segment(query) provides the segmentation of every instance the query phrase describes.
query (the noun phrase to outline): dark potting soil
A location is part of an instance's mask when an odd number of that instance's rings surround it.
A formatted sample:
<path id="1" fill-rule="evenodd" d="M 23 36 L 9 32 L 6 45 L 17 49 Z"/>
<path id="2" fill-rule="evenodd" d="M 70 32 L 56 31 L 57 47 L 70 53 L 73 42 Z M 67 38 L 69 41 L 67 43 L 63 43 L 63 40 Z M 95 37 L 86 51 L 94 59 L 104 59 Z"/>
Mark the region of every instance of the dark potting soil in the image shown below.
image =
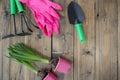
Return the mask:
<path id="1" fill-rule="evenodd" d="M 47 75 L 48 74 L 48 70 L 46 69 L 41 69 L 43 70 L 39 70 L 37 75 L 43 80 Z"/>
<path id="2" fill-rule="evenodd" d="M 59 59 L 52 59 L 50 62 L 51 66 L 54 68 L 57 66 Z"/>

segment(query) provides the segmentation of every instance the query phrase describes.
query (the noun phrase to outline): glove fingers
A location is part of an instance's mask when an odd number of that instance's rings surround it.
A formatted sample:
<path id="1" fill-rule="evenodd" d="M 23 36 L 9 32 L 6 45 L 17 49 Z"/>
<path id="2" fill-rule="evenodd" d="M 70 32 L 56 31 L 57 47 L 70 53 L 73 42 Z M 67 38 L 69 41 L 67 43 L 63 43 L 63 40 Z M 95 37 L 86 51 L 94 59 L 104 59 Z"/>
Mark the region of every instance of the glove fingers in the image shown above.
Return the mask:
<path id="1" fill-rule="evenodd" d="M 44 34 L 46 36 L 48 36 L 48 33 L 45 25 L 43 30 L 42 28 L 43 35 Z"/>
<path id="2" fill-rule="evenodd" d="M 55 11 L 51 6 L 47 12 L 57 19 L 60 19 L 60 17 L 56 11 Z"/>
<path id="3" fill-rule="evenodd" d="M 45 17 L 40 14 L 34 14 L 34 16 L 36 23 L 40 22 L 40 23 L 44 24 L 45 20 Z"/>
<path id="4" fill-rule="evenodd" d="M 34 13 L 34 18 L 37 24 L 40 29 L 43 29 L 45 25 L 45 17 L 40 14 L 38 14 Z"/>
<path id="5" fill-rule="evenodd" d="M 40 30 L 41 28 L 41 30 L 44 29 L 44 26 L 39 22 L 37 24 Z"/>
<path id="6" fill-rule="evenodd" d="M 42 32 L 43 32 L 45 36 L 51 37 L 52 35 L 52 25 L 50 21 L 43 16 L 45 19 L 45 20 L 44 24 L 41 24 L 45 27 L 42 28 Z"/>
<path id="7" fill-rule="evenodd" d="M 46 36 L 51 37 L 52 35 L 52 24 L 48 23 L 49 24 L 46 24 L 47 33 L 48 35 Z"/>
<path id="8" fill-rule="evenodd" d="M 49 37 L 52 36 L 52 31 L 54 30 L 56 34 L 59 34 L 60 30 L 59 32 L 59 24 L 57 19 L 53 17 L 53 21 L 55 22 L 52 23 L 48 20 L 46 20 L 46 27 L 48 34 Z"/>
<path id="9" fill-rule="evenodd" d="M 39 27 L 42 31 L 45 36 L 51 37 L 52 35 L 52 25 L 50 24 L 51 22 L 44 16 L 40 14 L 38 15 L 39 14 L 34 14 L 36 22 Z"/>
<path id="10" fill-rule="evenodd" d="M 62 7 L 60 5 L 53 2 L 50 2 L 52 7 L 57 10 L 62 10 Z"/>
<path id="11" fill-rule="evenodd" d="M 43 1 L 47 3 L 47 5 L 51 6 L 55 9 L 58 10 L 62 10 L 62 7 L 60 5 L 49 0 L 45 0 Z"/>
<path id="12" fill-rule="evenodd" d="M 37 10 L 36 15 L 38 16 L 39 15 L 43 16 L 52 23 L 53 23 L 53 17 L 47 12 L 38 12 Z M 40 19 L 42 20 L 44 18 L 41 17 Z M 34 10 L 34 12 L 35 12 L 35 11 Z"/>
<path id="13" fill-rule="evenodd" d="M 46 12 L 42 14 L 44 17 L 52 23 L 54 22 L 53 19 L 53 17 L 49 14 Z"/>
<path id="14" fill-rule="evenodd" d="M 42 28 L 42 32 L 43 32 L 45 36 L 51 37 L 52 36 L 52 32 L 50 30 L 48 25 L 47 24 L 44 28 L 43 30 Z"/>
<path id="15" fill-rule="evenodd" d="M 53 17 L 52 17 L 54 22 L 52 23 L 48 20 L 45 18 L 44 17 L 45 21 L 44 24 L 42 24 L 44 27 L 44 29 L 42 29 L 44 34 L 49 37 L 53 36 L 52 35 L 52 31 L 54 30 L 56 34 L 59 34 L 60 30 L 59 32 L 59 24 L 57 19 Z"/>
<path id="16" fill-rule="evenodd" d="M 44 25 L 39 22 L 40 23 L 37 23 L 39 27 L 42 31 L 45 36 L 48 36 L 48 31 L 46 27 L 46 25 Z"/>

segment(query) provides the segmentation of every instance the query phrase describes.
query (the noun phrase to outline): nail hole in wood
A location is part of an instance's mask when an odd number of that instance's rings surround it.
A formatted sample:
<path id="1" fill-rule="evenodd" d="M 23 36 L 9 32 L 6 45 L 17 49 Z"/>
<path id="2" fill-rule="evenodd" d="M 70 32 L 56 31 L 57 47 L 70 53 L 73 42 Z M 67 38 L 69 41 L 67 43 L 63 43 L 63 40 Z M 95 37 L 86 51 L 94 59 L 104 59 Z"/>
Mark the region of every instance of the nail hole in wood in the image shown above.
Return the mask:
<path id="1" fill-rule="evenodd" d="M 89 51 L 84 52 L 87 54 L 88 54 L 92 53 Z"/>
<path id="2" fill-rule="evenodd" d="M 87 71 L 87 73 L 89 76 L 92 72 L 91 71 Z"/>
<path id="3" fill-rule="evenodd" d="M 9 11 L 5 10 L 4 12 L 4 16 L 7 17 L 9 16 Z"/>
<path id="4" fill-rule="evenodd" d="M 97 17 L 99 17 L 99 13 L 97 13 Z"/>
<path id="5" fill-rule="evenodd" d="M 41 39 L 42 38 L 40 34 L 37 35 L 38 39 Z"/>
<path id="6" fill-rule="evenodd" d="M 38 35 L 37 34 L 38 39 L 41 39 L 42 37 L 42 32 L 40 31 Z"/>

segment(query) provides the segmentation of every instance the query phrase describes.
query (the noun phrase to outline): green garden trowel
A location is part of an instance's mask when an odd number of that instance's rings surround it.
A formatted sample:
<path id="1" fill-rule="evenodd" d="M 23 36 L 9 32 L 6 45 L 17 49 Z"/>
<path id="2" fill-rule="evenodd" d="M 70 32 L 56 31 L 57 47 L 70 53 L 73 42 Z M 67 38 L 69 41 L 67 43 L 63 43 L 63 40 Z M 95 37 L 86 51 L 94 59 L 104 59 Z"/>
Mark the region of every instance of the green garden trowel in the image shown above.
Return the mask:
<path id="1" fill-rule="evenodd" d="M 82 27 L 82 23 L 85 19 L 83 12 L 79 5 L 73 1 L 68 5 L 68 16 L 70 24 L 74 24 L 78 33 L 79 39 L 80 37 L 81 44 L 86 44 L 86 40 Z"/>

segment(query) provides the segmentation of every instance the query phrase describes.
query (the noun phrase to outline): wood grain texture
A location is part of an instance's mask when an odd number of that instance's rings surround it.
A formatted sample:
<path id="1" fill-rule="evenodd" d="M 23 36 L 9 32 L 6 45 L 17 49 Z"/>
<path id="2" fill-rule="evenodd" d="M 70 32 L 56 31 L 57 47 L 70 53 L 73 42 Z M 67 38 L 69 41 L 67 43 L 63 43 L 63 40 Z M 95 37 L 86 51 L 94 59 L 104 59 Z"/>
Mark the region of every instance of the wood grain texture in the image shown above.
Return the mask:
<path id="1" fill-rule="evenodd" d="M 8 39 L 4 41 L 1 41 L 1 51 L 0 52 L 2 57 L 1 62 L 2 60 L 2 69 L 0 70 L 1 72 L 1 76 L 2 74 L 1 79 L 2 80 L 9 80 L 10 78 L 10 67 L 9 63 L 10 65 L 10 60 L 4 56 L 7 55 L 7 50 L 5 50 L 6 48 L 9 44 L 10 39 Z M 1 6 L 2 4 L 1 8 L 2 7 L 1 13 L 3 13 L 1 17 L 1 19 L 3 23 L 2 25 L 2 26 L 1 25 L 2 29 L 4 30 L 1 32 L 5 32 L 6 33 L 10 31 L 10 27 L 9 29 L 10 25 L 8 22 L 10 20 L 10 16 L 8 11 L 9 9 L 9 7 L 4 4 L 6 4 L 10 3 L 6 0 L 5 0 L 0 2 L 2 2 Z M 8 29 L 8 31 L 5 30 L 4 28 L 9 28 Z M 3 29 L 3 26 L 2 28 L 3 25 L 4 27 Z M 7 76 L 7 77 L 6 78 L 6 76 Z"/>
<path id="2" fill-rule="evenodd" d="M 118 21 L 117 23 L 118 18 L 117 15 L 118 17 L 117 9 L 118 11 L 117 6 L 117 0 L 97 0 L 96 7 L 97 5 L 96 10 L 96 16 L 97 14 L 96 19 L 96 72 L 96 76 L 95 80 L 117 80 L 117 57 L 118 51 L 117 52 L 118 48 L 117 50 L 118 45 L 117 40 L 118 40 L 117 36 L 118 32 Z"/>
<path id="3" fill-rule="evenodd" d="M 76 1 L 81 7 L 82 8 L 85 15 L 85 21 L 83 23 L 83 29 L 86 37 L 87 43 L 86 45 L 82 44 L 84 45 L 80 44 L 80 41 L 77 33 L 75 29 L 74 34 L 75 32 L 74 37 L 74 80 L 94 80 L 94 72 L 95 66 L 94 68 L 95 60 L 95 19 L 94 15 L 95 15 L 94 11 L 95 13 L 94 8 L 95 0 L 76 0 Z"/>
<path id="4" fill-rule="evenodd" d="M 117 59 L 118 65 L 118 71 L 117 72 L 118 76 L 118 80 L 120 80 L 120 0 L 118 0 L 117 4 L 118 3 L 117 7 L 118 5 L 118 57 L 117 55 L 118 61 Z"/>
<path id="5" fill-rule="evenodd" d="M 56 56 L 61 56 L 69 60 L 72 64 L 73 62 L 73 28 L 74 28 L 73 26 L 69 24 L 67 12 L 67 9 L 68 5 L 72 0 L 61 1 L 59 0 L 53 0 L 56 2 L 60 3 L 62 5 L 63 9 L 62 13 L 61 11 L 60 13 L 61 17 L 60 24 L 60 34 L 58 35 L 54 34 L 52 41 L 52 54 L 53 58 Z M 64 75 L 58 74 L 59 80 L 72 80 L 73 78 L 73 63 L 72 66 L 72 67 L 69 73 L 70 74 Z"/>
<path id="6" fill-rule="evenodd" d="M 70 71 L 67 75 L 65 75 L 58 73 L 54 73 L 58 76 L 58 80 L 120 80 L 120 53 L 119 55 L 120 49 L 120 0 L 52 0 L 62 5 L 63 9 L 63 11 L 58 11 L 61 16 L 61 20 L 59 21 L 60 25 L 60 34 L 58 35 L 54 34 L 52 38 L 49 38 L 42 35 L 44 34 L 38 35 L 42 38 L 38 38 L 37 35 L 42 32 L 32 27 L 34 31 L 32 35 L 31 36 L 21 37 L 16 37 L 8 39 L 2 40 L 1 38 L 6 35 L 10 33 L 13 33 L 13 21 L 12 17 L 9 12 L 9 0 L 0 0 L 0 80 L 40 80 L 40 78 L 35 74 L 30 71 L 25 67 L 5 57 L 8 53 L 7 48 L 8 46 L 17 42 L 21 42 L 24 43 L 38 53 L 38 54 L 43 55 L 49 59 L 60 56 L 62 56 L 67 59 L 71 61 L 72 65 L 72 67 Z M 75 1 L 76 2 L 80 5 L 84 12 L 85 16 L 85 20 L 83 23 L 83 29 L 85 33 L 87 44 L 85 45 L 81 45 L 80 42 L 79 38 L 74 26 L 70 24 L 69 23 L 68 19 L 67 10 L 68 5 L 71 1 Z M 51 67 L 47 64 L 35 63 L 36 64 L 32 64 L 39 70 L 42 68 L 47 68 Z M 17 29 L 19 33 L 21 31 L 20 24 L 20 17 L 21 16 L 17 15 L 16 16 Z M 27 14 L 30 18 L 34 23 L 34 19 L 31 12 L 25 7 L 26 12 L 24 13 Z"/>
<path id="7" fill-rule="evenodd" d="M 37 75 L 28 70 L 26 67 L 24 67 L 21 65 L 13 61 L 12 61 L 5 57 L 5 55 L 8 55 L 7 48 L 8 46 L 17 42 L 21 43 L 21 42 L 26 44 L 26 45 L 30 47 L 39 54 L 46 56 L 49 60 L 51 56 L 51 39 L 43 36 L 44 35 L 39 35 L 41 38 L 42 39 L 38 39 L 37 35 L 39 34 L 40 31 L 33 28 L 32 28 L 34 31 L 32 35 L 31 36 L 21 37 L 14 37 L 9 39 L 3 40 L 2 40 L 0 48 L 1 46 L 1 53 L 0 51 L 1 55 L 2 53 L 1 58 L 2 56 L 1 60 L 1 64 L 0 69 L 1 73 L 0 80 L 21 80 L 21 79 L 25 80 L 29 80 L 32 79 L 30 80 L 36 79 L 34 80 L 39 80 L 39 76 L 38 78 Z M 8 0 L 5 0 L 1 2 L 5 4 L 1 4 L 2 6 L 1 8 L 4 10 L 1 10 L 1 14 L 3 14 L 1 19 L 2 22 L 3 20 L 3 23 L 2 23 L 4 27 L 4 29 L 1 25 L 1 31 L 2 31 L 3 35 L 1 37 L 11 33 L 14 32 L 13 25 L 13 20 L 11 15 L 10 17 L 9 10 L 9 2 Z M 20 15 L 16 15 L 17 32 L 20 33 L 21 31 L 20 19 Z M 45 64 L 42 65 L 38 63 L 37 63 L 33 65 L 38 69 L 38 70 L 42 68 L 40 67 L 45 67 Z M 27 14 L 30 18 L 31 16 L 30 12 L 29 10 L 24 14 Z M 8 6 L 5 5 L 8 4 Z M 3 32 L 2 29 L 4 30 Z M 25 27 L 25 24 L 24 25 Z M 48 65 L 47 66 L 48 68 Z"/>

